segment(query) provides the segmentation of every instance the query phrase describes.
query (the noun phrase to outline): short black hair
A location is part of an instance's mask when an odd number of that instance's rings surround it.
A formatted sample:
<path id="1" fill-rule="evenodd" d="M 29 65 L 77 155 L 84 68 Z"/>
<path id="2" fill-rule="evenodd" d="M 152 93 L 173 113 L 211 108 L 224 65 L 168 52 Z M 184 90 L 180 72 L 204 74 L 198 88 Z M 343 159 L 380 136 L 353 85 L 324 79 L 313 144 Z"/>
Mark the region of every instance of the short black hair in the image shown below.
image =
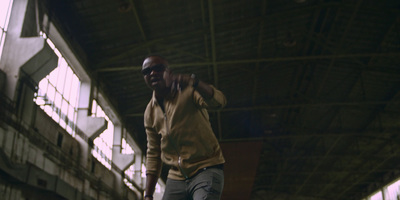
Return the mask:
<path id="1" fill-rule="evenodd" d="M 164 56 L 157 54 L 151 54 L 147 55 L 146 57 L 144 57 L 143 61 L 150 57 L 158 57 L 168 62 L 168 58 L 167 60 Z"/>
<path id="2" fill-rule="evenodd" d="M 151 54 L 147 55 L 143 60 L 143 64 L 145 60 L 151 57 L 158 57 L 164 60 L 166 63 L 165 67 L 166 69 L 171 71 L 170 67 L 169 66 L 169 61 L 164 57 L 158 54 Z"/>

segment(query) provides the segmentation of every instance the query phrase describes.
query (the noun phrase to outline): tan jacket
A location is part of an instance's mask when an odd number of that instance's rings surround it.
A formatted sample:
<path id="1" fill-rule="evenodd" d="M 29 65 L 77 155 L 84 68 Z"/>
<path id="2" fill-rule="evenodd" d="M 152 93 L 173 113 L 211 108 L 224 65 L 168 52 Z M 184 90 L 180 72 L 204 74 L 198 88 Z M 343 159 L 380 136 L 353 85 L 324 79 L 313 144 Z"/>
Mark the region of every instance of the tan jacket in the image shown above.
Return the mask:
<path id="1" fill-rule="evenodd" d="M 215 92 L 212 99 L 206 100 L 196 91 L 192 87 L 188 87 L 181 91 L 164 99 L 165 114 L 156 100 L 154 92 L 152 98 L 148 104 L 144 116 L 144 124 L 147 136 L 147 158 L 146 162 L 147 174 L 153 174 L 159 176 L 161 171 L 162 162 L 171 166 L 168 176 L 168 178 L 176 180 L 183 180 L 187 177 L 193 176 L 199 169 L 210 166 L 224 163 L 225 161 L 217 139 L 216 138 L 209 122 L 209 116 L 206 108 L 214 108 L 218 109 L 226 106 L 226 99 L 222 92 L 211 86 Z"/>

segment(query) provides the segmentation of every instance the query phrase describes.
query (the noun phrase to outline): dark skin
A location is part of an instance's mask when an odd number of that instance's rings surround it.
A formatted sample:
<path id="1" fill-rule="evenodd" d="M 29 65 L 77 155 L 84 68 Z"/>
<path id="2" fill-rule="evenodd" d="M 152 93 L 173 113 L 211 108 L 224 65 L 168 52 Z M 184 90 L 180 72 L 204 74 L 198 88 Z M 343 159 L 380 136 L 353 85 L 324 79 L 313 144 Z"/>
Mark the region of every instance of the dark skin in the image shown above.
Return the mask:
<path id="1" fill-rule="evenodd" d="M 150 56 L 144 60 L 142 67 L 142 71 L 146 69 L 149 73 L 145 74 L 144 77 L 145 82 L 155 93 L 156 98 L 164 110 L 163 102 L 165 97 L 173 93 L 178 92 L 182 89 L 189 86 L 191 80 L 191 76 L 187 74 L 173 74 L 171 70 L 168 67 L 168 61 L 158 56 Z M 203 82 L 200 79 L 196 89 L 203 98 L 207 99 L 211 99 L 213 96 L 213 90 L 208 84 Z M 159 177 L 151 174 L 147 174 L 145 194 L 153 194 Z M 152 197 L 146 197 L 145 200 L 152 200 Z M 159 67 L 162 65 L 163 67 Z"/>
<path id="2" fill-rule="evenodd" d="M 149 74 L 145 75 L 144 76 L 145 83 L 153 90 L 155 91 L 155 95 L 157 99 L 163 101 L 164 97 L 174 92 L 176 92 L 183 88 L 187 87 L 191 80 L 191 76 L 187 74 L 173 74 L 171 70 L 168 67 L 168 62 L 162 58 L 157 56 L 152 56 L 145 59 L 142 66 L 142 70 L 145 70 L 147 68 L 151 68 L 157 65 L 163 65 L 167 68 L 161 71 L 151 70 Z M 196 89 L 204 99 L 209 99 L 213 97 L 213 89 L 209 85 L 205 83 L 200 80 Z"/>

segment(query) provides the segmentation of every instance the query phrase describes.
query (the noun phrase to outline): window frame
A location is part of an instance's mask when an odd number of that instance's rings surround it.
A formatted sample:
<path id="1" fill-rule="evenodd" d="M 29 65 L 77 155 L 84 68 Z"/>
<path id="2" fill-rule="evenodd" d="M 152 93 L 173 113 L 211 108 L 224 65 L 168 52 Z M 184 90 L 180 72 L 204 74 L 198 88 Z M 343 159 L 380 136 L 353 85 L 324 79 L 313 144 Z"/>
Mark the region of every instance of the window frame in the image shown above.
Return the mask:
<path id="1" fill-rule="evenodd" d="M 5 40 L 7 33 L 10 17 L 12 9 L 13 3 L 14 0 L 5 0 L 9 2 L 8 3 L 7 10 L 6 8 L 4 13 L 2 9 L 0 9 L 0 13 L 3 13 L 4 17 L 4 25 L 3 22 L 0 22 L 0 59 L 1 59 L 3 51 Z M 3 6 L 0 7 L 4 8 Z M 1 16 L 0 18 L 1 20 Z"/>
<path id="2" fill-rule="evenodd" d="M 96 99 L 93 99 L 92 104 L 92 110 L 91 115 L 93 117 L 102 117 L 106 119 L 108 124 L 107 129 L 106 129 L 96 137 L 93 141 L 93 147 L 91 151 L 92 155 L 101 163 L 107 168 L 111 171 L 112 165 L 112 160 L 113 142 L 115 127 L 114 123 L 105 112 L 103 108 Z M 111 138 L 106 139 L 107 135 Z"/>
<path id="3" fill-rule="evenodd" d="M 63 54 L 58 49 L 51 39 L 47 37 L 45 33 L 41 32 L 40 36 L 45 39 L 47 43 L 58 57 L 58 61 L 57 66 L 52 71 L 39 81 L 37 88 L 37 91 L 34 96 L 34 102 L 49 116 L 74 138 L 77 130 L 77 125 L 78 105 L 81 81 L 70 64 L 68 62 Z M 72 82 L 72 84 L 67 84 L 67 82 Z"/>

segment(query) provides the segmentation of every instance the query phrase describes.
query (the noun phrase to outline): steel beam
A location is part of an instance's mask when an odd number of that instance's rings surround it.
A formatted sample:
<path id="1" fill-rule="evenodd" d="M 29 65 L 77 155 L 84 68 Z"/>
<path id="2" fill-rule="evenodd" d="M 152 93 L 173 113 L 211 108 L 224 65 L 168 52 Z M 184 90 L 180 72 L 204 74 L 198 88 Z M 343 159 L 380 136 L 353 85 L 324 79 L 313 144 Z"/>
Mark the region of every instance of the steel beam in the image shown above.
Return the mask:
<path id="1" fill-rule="evenodd" d="M 319 55 L 303 56 L 281 57 L 262 58 L 256 59 L 231 60 L 221 61 L 194 62 L 188 63 L 175 64 L 169 65 L 173 68 L 177 68 L 193 66 L 200 66 L 215 65 L 213 64 L 220 65 L 247 64 L 251 63 L 266 62 L 274 62 L 297 61 L 315 60 L 334 59 L 358 58 L 367 57 L 400 57 L 400 52 L 386 52 L 384 53 L 365 53 L 343 54 Z M 95 71 L 100 72 L 124 71 L 136 70 L 137 71 L 141 69 L 141 66 L 130 66 L 124 66 L 98 69 Z"/>

